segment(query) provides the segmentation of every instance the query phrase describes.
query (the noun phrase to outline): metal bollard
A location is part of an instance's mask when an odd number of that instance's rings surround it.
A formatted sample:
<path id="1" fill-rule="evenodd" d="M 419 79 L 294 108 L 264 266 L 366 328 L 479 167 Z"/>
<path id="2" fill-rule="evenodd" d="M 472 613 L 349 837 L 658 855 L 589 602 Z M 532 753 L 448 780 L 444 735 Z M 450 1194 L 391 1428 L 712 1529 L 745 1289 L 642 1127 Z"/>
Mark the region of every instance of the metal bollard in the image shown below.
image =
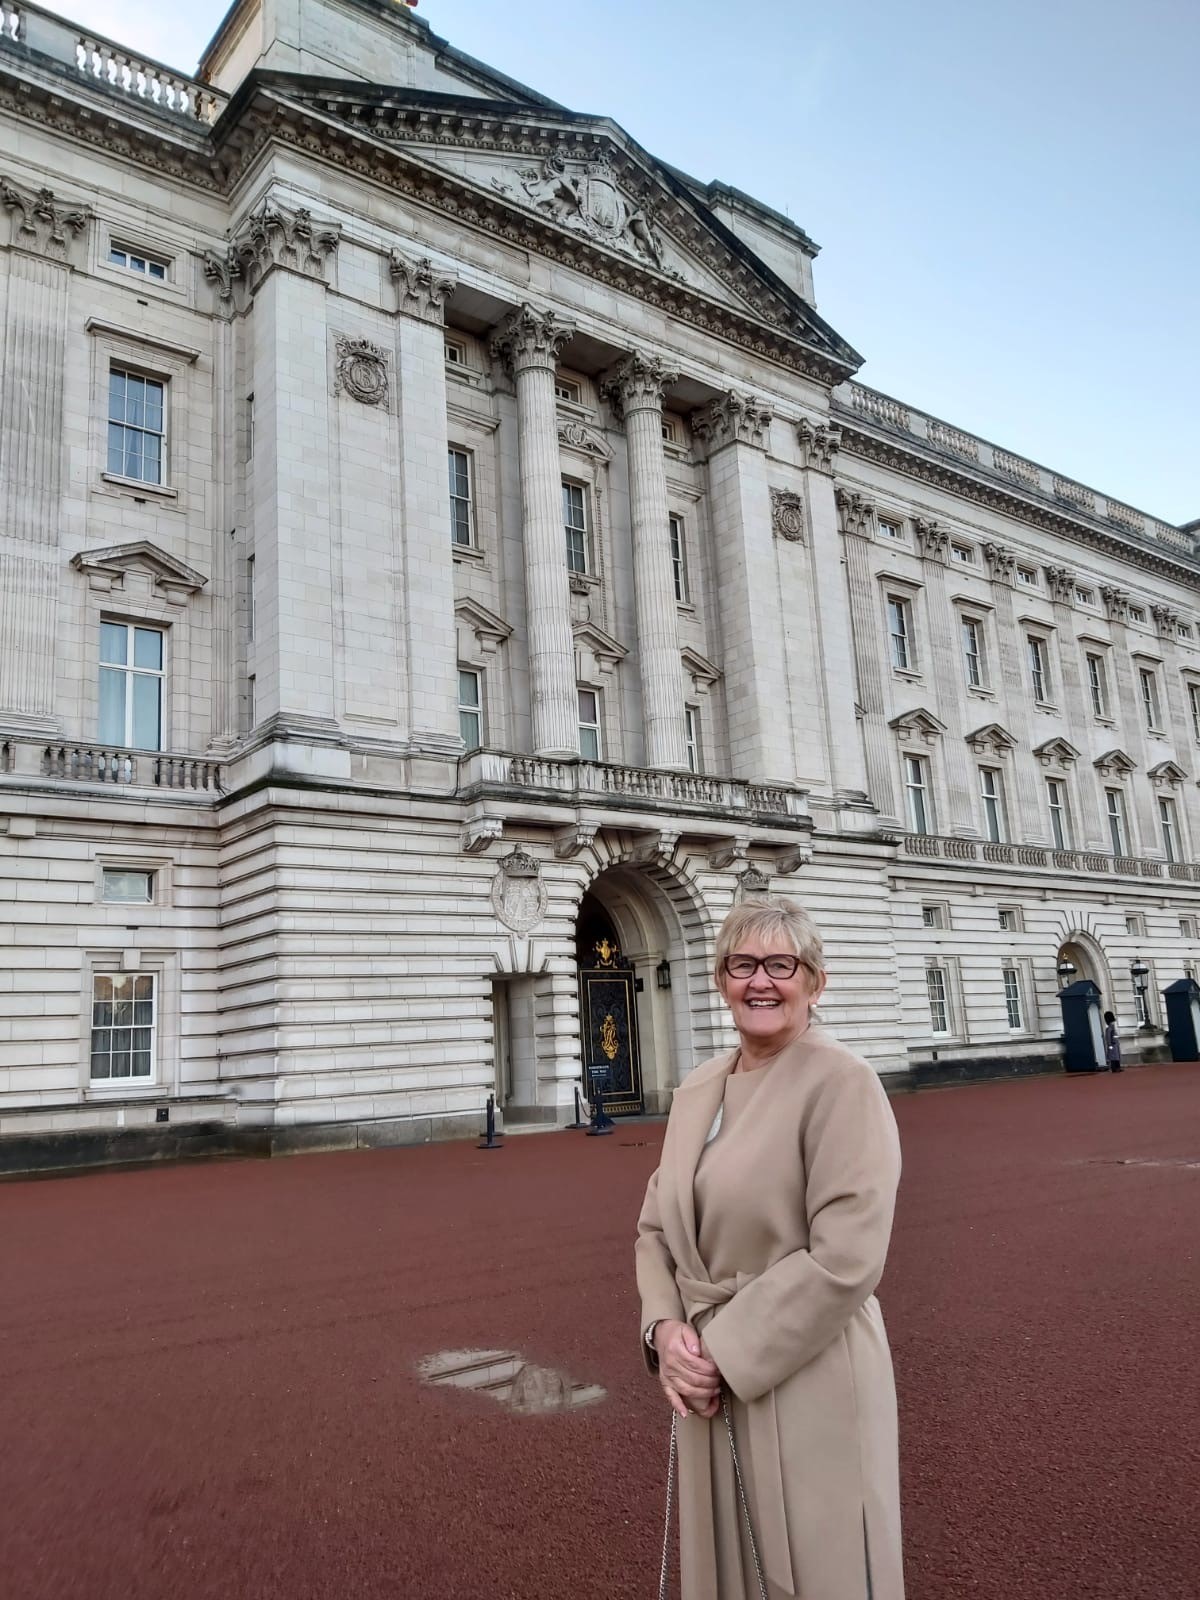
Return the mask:
<path id="1" fill-rule="evenodd" d="M 582 1102 L 578 1084 L 573 1089 L 574 1095 L 575 1118 L 573 1122 L 565 1125 L 566 1129 L 573 1131 L 586 1127 L 582 1114 Z"/>
<path id="2" fill-rule="evenodd" d="M 481 1150 L 498 1150 L 503 1148 L 495 1131 L 495 1094 L 489 1094 L 487 1102 L 485 1139 L 476 1147 Z"/>

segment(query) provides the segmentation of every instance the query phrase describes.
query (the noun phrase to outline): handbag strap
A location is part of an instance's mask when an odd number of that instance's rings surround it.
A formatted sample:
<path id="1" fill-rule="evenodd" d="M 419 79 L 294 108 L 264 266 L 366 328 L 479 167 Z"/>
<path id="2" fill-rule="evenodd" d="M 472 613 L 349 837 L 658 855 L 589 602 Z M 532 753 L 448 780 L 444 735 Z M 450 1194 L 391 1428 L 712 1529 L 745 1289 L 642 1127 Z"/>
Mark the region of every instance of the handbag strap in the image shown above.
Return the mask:
<path id="1" fill-rule="evenodd" d="M 740 1466 L 727 1392 L 722 1391 L 721 1401 L 741 1510 L 753 1560 L 760 1600 L 769 1600 Z M 678 1414 L 672 1411 L 667 1480 L 667 1492 L 660 1577 L 659 1600 L 668 1600 L 670 1533 L 674 1506 L 678 1451 L 677 1434 Z"/>

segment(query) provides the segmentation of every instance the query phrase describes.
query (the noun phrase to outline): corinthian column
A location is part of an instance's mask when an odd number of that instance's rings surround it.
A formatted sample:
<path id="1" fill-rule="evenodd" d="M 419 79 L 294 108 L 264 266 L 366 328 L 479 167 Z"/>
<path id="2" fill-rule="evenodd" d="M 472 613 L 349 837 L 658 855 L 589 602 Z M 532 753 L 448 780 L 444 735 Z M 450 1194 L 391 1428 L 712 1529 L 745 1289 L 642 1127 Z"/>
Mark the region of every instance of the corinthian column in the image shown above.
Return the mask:
<path id="1" fill-rule="evenodd" d="M 678 375 L 665 369 L 661 359 L 634 353 L 610 373 L 603 388 L 624 418 L 628 451 L 637 633 L 642 693 L 646 766 L 685 769 L 687 764 L 673 563 L 671 554 L 666 476 L 662 445 L 662 405 L 664 390 Z"/>
<path id="2" fill-rule="evenodd" d="M 556 360 L 574 331 L 570 325 L 526 303 L 501 324 L 490 345 L 493 356 L 502 359 L 515 380 L 518 411 L 518 450 L 523 519 L 523 547 L 534 754 L 544 757 L 578 756 L 578 715 L 564 530 L 554 382 Z"/>

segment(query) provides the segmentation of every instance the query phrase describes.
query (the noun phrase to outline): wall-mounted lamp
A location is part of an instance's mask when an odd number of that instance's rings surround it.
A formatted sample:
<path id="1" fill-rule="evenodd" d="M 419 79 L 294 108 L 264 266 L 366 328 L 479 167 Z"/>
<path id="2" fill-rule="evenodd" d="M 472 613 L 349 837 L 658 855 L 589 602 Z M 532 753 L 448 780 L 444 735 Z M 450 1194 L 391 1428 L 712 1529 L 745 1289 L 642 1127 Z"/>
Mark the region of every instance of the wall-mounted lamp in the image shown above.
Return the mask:
<path id="1" fill-rule="evenodd" d="M 656 985 L 659 990 L 668 991 L 671 987 L 671 969 L 669 961 L 664 958 L 655 968 Z"/>
<path id="2" fill-rule="evenodd" d="M 1136 956 L 1129 969 L 1137 1003 L 1141 1028 L 1152 1030 L 1153 1026 L 1147 1001 L 1149 967 Z"/>
<path id="3" fill-rule="evenodd" d="M 1061 984 L 1065 986 L 1074 975 L 1077 970 L 1073 963 L 1064 959 L 1058 963 L 1056 971 Z"/>

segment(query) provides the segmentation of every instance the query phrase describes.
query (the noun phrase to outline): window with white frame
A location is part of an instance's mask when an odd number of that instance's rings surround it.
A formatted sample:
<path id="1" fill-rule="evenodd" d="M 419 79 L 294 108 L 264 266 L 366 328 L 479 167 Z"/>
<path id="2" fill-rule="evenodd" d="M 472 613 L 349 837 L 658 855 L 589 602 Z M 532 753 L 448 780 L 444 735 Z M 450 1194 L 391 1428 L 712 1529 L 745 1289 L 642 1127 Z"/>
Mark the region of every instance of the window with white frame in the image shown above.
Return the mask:
<path id="1" fill-rule="evenodd" d="M 998 769 L 982 766 L 979 770 L 980 792 L 985 837 L 989 842 L 998 843 L 1004 841 L 1005 831 L 1003 784 L 1002 775 Z"/>
<path id="2" fill-rule="evenodd" d="M 1186 940 L 1194 940 L 1196 936 L 1196 921 L 1195 917 L 1188 915 L 1179 917 L 1179 927 L 1180 937 Z"/>
<path id="3" fill-rule="evenodd" d="M 1016 907 L 1008 907 L 1000 906 L 998 910 L 998 924 L 1001 931 L 1017 932 L 1022 930 L 1021 916 L 1020 909 Z"/>
<path id="4" fill-rule="evenodd" d="M 449 489 L 451 516 L 451 535 L 453 544 L 460 547 L 471 547 L 474 542 L 474 528 L 471 461 L 468 452 L 450 446 L 448 450 Z"/>
<path id="5" fill-rule="evenodd" d="M 582 485 L 565 480 L 562 484 L 563 517 L 565 533 L 568 571 L 575 574 L 587 574 L 589 570 L 589 529 L 586 491 Z"/>
<path id="6" fill-rule="evenodd" d="M 1020 974 L 1016 966 L 1004 965 L 1002 971 L 1007 1021 L 1010 1031 L 1023 1031 L 1025 1026 Z"/>
<path id="7" fill-rule="evenodd" d="M 98 736 L 103 743 L 137 749 L 158 750 L 162 748 L 165 665 L 165 637 L 163 629 L 102 620 L 100 628 L 99 709 Z"/>
<path id="8" fill-rule="evenodd" d="M 1145 924 L 1143 916 L 1139 913 L 1127 913 L 1124 918 L 1126 935 L 1133 937 L 1143 937 L 1145 933 Z"/>
<path id="9" fill-rule="evenodd" d="M 674 420 L 664 416 L 661 423 L 662 439 L 664 443 L 675 445 L 678 441 L 679 435 L 678 426 Z"/>
<path id="10" fill-rule="evenodd" d="M 976 562 L 973 547 L 960 543 L 952 543 L 950 547 L 951 560 L 957 564 L 972 565 Z"/>
<path id="11" fill-rule="evenodd" d="M 465 345 L 460 341 L 447 338 L 444 342 L 444 359 L 447 364 L 461 367 L 467 364 Z"/>
<path id="12" fill-rule="evenodd" d="M 1153 668 L 1139 668 L 1139 682 L 1146 726 L 1149 731 L 1161 731 L 1162 726 L 1161 711 L 1157 678 L 1157 673 Z"/>
<path id="13" fill-rule="evenodd" d="M 1193 682 L 1188 683 L 1189 710 L 1194 739 L 1200 742 L 1200 684 Z"/>
<path id="14" fill-rule="evenodd" d="M 1038 574 L 1035 569 L 1027 566 L 1017 566 L 1016 573 L 1018 582 L 1024 586 L 1032 588 L 1039 588 Z"/>
<path id="15" fill-rule="evenodd" d="M 1120 789 L 1106 788 L 1105 795 L 1106 815 L 1110 842 L 1113 854 L 1123 856 L 1128 854 L 1128 831 L 1124 795 Z"/>
<path id="16" fill-rule="evenodd" d="M 113 366 L 109 376 L 107 468 L 108 473 L 154 485 L 162 485 L 165 480 L 166 443 L 166 382 Z"/>
<path id="17" fill-rule="evenodd" d="M 579 384 L 571 380 L 560 377 L 556 375 L 555 380 L 555 395 L 558 400 L 573 404 L 579 404 L 581 397 L 581 390 Z"/>
<path id="18" fill-rule="evenodd" d="M 1128 610 L 1128 615 L 1130 622 L 1139 625 L 1145 625 L 1147 618 L 1147 614 L 1144 608 L 1137 606 L 1130 606 Z"/>
<path id="19" fill-rule="evenodd" d="M 601 703 L 599 691 L 581 686 L 577 691 L 578 717 L 578 727 L 581 757 L 586 760 L 599 761 L 602 757 L 601 718 Z"/>
<path id="20" fill-rule="evenodd" d="M 961 634 L 965 674 L 968 687 L 976 689 L 982 688 L 985 683 L 985 666 L 983 628 L 979 620 L 964 616 L 961 620 Z"/>
<path id="21" fill-rule="evenodd" d="M 930 773 L 928 760 L 921 756 L 905 754 L 903 760 L 909 830 L 917 834 L 928 834 L 933 832 L 933 815 L 930 792 Z"/>
<path id="22" fill-rule="evenodd" d="M 1026 634 L 1027 659 L 1034 699 L 1039 703 L 1049 703 L 1051 696 L 1051 686 L 1049 656 L 1046 640 L 1038 634 Z"/>
<path id="23" fill-rule="evenodd" d="M 940 903 L 924 903 L 921 908 L 923 927 L 940 931 L 946 927 L 946 907 Z"/>
<path id="24" fill-rule="evenodd" d="M 1048 777 L 1045 781 L 1047 802 L 1053 847 L 1059 850 L 1068 850 L 1072 848 L 1071 840 L 1072 836 L 1066 783 L 1061 779 Z"/>
<path id="25" fill-rule="evenodd" d="M 669 536 L 676 603 L 685 604 L 689 603 L 689 593 L 685 531 L 683 519 L 673 513 L 669 518 Z"/>
<path id="26" fill-rule="evenodd" d="M 117 266 L 154 280 L 167 281 L 169 261 L 115 243 L 109 243 L 108 264 Z"/>
<path id="27" fill-rule="evenodd" d="M 880 536 L 897 542 L 903 539 L 903 529 L 901 523 L 895 519 L 881 516 L 877 520 L 877 527 Z"/>
<path id="28" fill-rule="evenodd" d="M 1191 624 L 1185 623 L 1178 623 L 1176 626 L 1176 637 L 1181 640 L 1190 642 L 1193 636 L 1193 632 Z"/>
<path id="29" fill-rule="evenodd" d="M 101 898 L 104 903 L 131 905 L 153 903 L 154 897 L 154 871 L 120 868 L 103 868 L 101 875 Z"/>
<path id="30" fill-rule="evenodd" d="M 702 771 L 702 758 L 700 738 L 700 717 L 699 708 L 694 705 L 686 705 L 684 710 L 685 722 L 685 746 L 688 771 L 695 774 Z"/>
<path id="31" fill-rule="evenodd" d="M 1085 607 L 1094 608 L 1096 603 L 1095 591 L 1091 589 L 1082 587 L 1076 587 L 1075 592 L 1075 600 L 1078 605 Z"/>
<path id="32" fill-rule="evenodd" d="M 1175 800 L 1171 797 L 1159 796 L 1158 807 L 1162 842 L 1167 863 L 1175 863 L 1181 860 L 1178 813 Z"/>
<path id="33" fill-rule="evenodd" d="M 1088 652 L 1086 658 L 1089 691 L 1094 716 L 1099 719 L 1107 719 L 1109 715 L 1108 708 L 1109 703 L 1106 668 L 1103 656 L 1096 653 Z"/>
<path id="34" fill-rule="evenodd" d="M 483 742 L 483 710 L 482 673 L 475 669 L 460 667 L 458 671 L 458 706 L 460 735 L 467 750 L 479 749 Z"/>
<path id="35" fill-rule="evenodd" d="M 951 1034 L 952 1022 L 950 995 L 947 969 L 939 963 L 931 963 L 926 966 L 926 983 L 931 1029 L 934 1036 L 945 1036 Z"/>
<path id="36" fill-rule="evenodd" d="M 93 1082 L 113 1083 L 133 1080 L 152 1081 L 155 1068 L 156 996 L 156 975 L 148 973 L 94 973 L 93 978 L 90 1053 L 90 1077 Z"/>
<path id="37" fill-rule="evenodd" d="M 898 671 L 912 671 L 915 667 L 916 658 L 914 644 L 911 602 L 905 597 L 894 594 L 887 594 L 887 611 L 892 667 Z"/>

